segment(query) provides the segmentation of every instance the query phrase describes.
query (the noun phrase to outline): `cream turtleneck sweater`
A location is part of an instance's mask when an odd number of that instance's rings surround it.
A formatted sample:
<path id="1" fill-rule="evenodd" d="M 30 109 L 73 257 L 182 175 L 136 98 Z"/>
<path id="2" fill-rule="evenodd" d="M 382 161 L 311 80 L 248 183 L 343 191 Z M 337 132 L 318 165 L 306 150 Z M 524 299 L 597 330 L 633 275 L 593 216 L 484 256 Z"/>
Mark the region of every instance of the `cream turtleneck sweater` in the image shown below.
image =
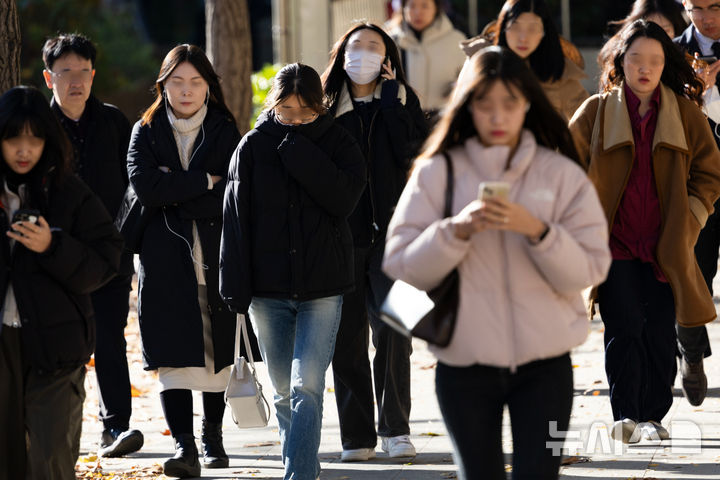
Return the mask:
<path id="1" fill-rule="evenodd" d="M 207 106 L 204 104 L 192 117 L 185 119 L 178 119 L 174 114 L 171 109 L 167 110 L 168 118 L 172 127 L 173 133 L 177 146 L 182 166 L 185 171 L 189 170 L 190 163 L 193 158 L 193 148 L 196 139 L 200 131 L 207 112 Z M 198 285 L 206 285 L 203 255 L 196 224 L 193 221 L 193 240 L 192 253 Z M 208 189 L 212 189 L 213 183 L 208 174 Z"/>

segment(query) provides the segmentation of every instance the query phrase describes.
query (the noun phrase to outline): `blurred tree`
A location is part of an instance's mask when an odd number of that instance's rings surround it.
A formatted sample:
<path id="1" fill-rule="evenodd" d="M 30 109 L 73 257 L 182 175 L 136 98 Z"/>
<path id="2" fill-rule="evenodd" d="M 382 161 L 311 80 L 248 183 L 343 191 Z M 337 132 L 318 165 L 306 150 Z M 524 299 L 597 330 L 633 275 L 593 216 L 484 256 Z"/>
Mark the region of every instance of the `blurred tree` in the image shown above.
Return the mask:
<path id="1" fill-rule="evenodd" d="M 0 0 L 0 93 L 4 92 L 10 88 L 20 83 L 20 65 L 21 35 L 16 5 L 14 0 Z"/>
<path id="2" fill-rule="evenodd" d="M 252 61 L 251 35 L 247 0 L 205 0 L 206 34 L 206 52 L 216 71 L 221 77 L 223 93 L 228 107 L 235 117 L 240 134 L 244 134 L 249 130 L 252 111 L 252 89 L 251 85 Z"/>

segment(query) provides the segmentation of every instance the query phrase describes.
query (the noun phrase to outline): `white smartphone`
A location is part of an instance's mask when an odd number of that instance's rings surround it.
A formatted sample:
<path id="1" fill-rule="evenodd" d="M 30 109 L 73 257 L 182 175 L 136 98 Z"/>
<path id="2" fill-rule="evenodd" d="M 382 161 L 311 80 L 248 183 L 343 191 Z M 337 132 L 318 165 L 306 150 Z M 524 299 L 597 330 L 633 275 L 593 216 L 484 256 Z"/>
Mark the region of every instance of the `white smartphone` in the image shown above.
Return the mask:
<path id="1" fill-rule="evenodd" d="M 510 185 L 508 182 L 492 181 L 487 182 L 481 182 L 478 189 L 478 200 L 485 201 L 492 198 L 500 198 L 506 200 L 509 198 Z"/>

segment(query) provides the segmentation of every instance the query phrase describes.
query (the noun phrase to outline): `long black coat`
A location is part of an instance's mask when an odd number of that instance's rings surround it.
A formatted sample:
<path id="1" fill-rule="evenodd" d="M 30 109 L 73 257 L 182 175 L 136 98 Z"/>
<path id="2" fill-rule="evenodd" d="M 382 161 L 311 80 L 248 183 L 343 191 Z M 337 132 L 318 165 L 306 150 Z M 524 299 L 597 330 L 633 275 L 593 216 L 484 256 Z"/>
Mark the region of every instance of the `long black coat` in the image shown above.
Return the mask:
<path id="1" fill-rule="evenodd" d="M 130 137 L 130 125 L 127 119 L 117 107 L 103 103 L 91 94 L 86 103 L 83 119 L 86 123 L 85 139 L 81 147 L 76 150 L 74 163 L 75 171 L 99 198 L 112 217 L 116 216 L 128 184 L 128 176 L 126 164 L 128 146 Z M 124 251 L 118 276 L 124 277 L 132 275 L 134 271 L 132 251 Z M 67 123 L 73 121 L 66 118 L 53 97 L 51 107 L 70 137 L 71 133 Z"/>
<path id="2" fill-rule="evenodd" d="M 279 124 L 271 110 L 260 118 L 255 128 L 245 136 L 235 151 L 229 172 L 225 198 L 223 236 L 221 251 L 221 296 L 235 311 L 246 312 L 253 296 L 289 299 L 302 301 L 346 293 L 354 289 L 352 240 L 347 218 L 355 207 L 364 186 L 365 169 L 362 154 L 355 140 L 328 115 L 323 115 L 310 124 L 295 128 Z"/>
<path id="3" fill-rule="evenodd" d="M 3 306 L 9 280 L 12 284 L 22 325 L 21 332 L 23 347 L 32 368 L 39 374 L 51 373 L 61 369 L 76 368 L 88 362 L 95 347 L 95 321 L 90 294 L 117 274 L 124 241 L 113 225 L 113 221 L 100 201 L 82 181 L 73 174 L 57 184 L 48 179 L 46 207 L 40 209 L 53 231 L 51 246 L 42 255 L 29 250 L 18 242 L 14 245 L 12 257 L 9 238 L 3 234 L 0 238 L 0 289 Z M 5 232 L 9 227 L 9 221 L 4 209 L 0 209 L 0 231 Z M 37 204 L 29 207 L 40 208 Z"/>
<path id="4" fill-rule="evenodd" d="M 360 144 L 366 160 L 367 174 L 367 187 L 357 207 L 349 219 L 354 241 L 356 247 L 366 247 L 375 242 L 384 242 L 385 232 L 406 182 L 410 165 L 428 134 L 428 127 L 417 96 L 411 89 L 392 81 L 383 81 L 376 89 L 372 117 L 364 120 L 355 107 L 346 88 L 342 90 L 332 110 L 338 124 L 344 127 Z"/>
<path id="5" fill-rule="evenodd" d="M 210 106 L 193 148 L 196 152 L 187 171 L 183 170 L 176 144 L 165 109 L 161 107 L 149 125 L 134 124 L 127 158 L 129 177 L 141 203 L 155 211 L 143 235 L 140 257 L 138 312 L 142 339 L 145 368 L 205 366 L 201 311 L 198 302 L 198 284 L 190 248 L 193 244 L 192 225 L 194 221 L 197 226 L 204 262 L 212 330 L 215 371 L 233 363 L 236 315 L 220 300 L 218 282 L 218 264 L 222 222 L 222 205 L 225 182 L 224 178 L 208 191 L 207 173 L 225 177 L 232 153 L 241 137 L 233 120 L 217 108 Z M 170 169 L 169 173 L 162 171 L 160 167 Z M 171 232 L 177 232 L 183 239 Z"/>

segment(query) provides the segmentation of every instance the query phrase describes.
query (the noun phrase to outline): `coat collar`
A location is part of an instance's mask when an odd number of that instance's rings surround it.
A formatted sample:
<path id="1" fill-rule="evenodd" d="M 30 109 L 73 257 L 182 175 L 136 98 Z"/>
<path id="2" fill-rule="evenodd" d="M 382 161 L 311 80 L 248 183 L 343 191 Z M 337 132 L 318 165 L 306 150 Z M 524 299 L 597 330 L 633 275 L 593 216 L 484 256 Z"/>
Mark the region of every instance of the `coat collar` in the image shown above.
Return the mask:
<path id="1" fill-rule="evenodd" d="M 337 102 L 338 106 L 335 113 L 335 118 L 339 117 L 348 112 L 353 111 L 354 108 L 350 94 L 348 90 L 347 84 L 344 84 L 340 92 L 339 97 Z M 398 98 L 403 105 L 405 105 L 407 95 L 405 86 L 401 83 L 398 82 Z M 373 94 L 374 99 L 380 99 L 381 97 L 382 86 L 383 82 L 379 82 Z"/>
<path id="2" fill-rule="evenodd" d="M 473 167 L 482 178 L 513 183 L 517 178 L 521 177 L 528 168 L 538 149 L 535 137 L 529 130 L 522 130 L 520 141 L 506 170 L 506 164 L 511 151 L 510 146 L 491 146 L 487 147 L 482 144 L 477 136 L 472 136 L 465 141 L 465 150 Z"/>
<path id="3" fill-rule="evenodd" d="M 431 43 L 444 36 L 454 31 L 453 25 L 449 18 L 442 12 L 422 33 L 422 40 L 419 41 L 408 25 L 404 22 L 397 28 L 391 32 L 391 36 L 395 37 L 397 45 L 402 49 L 406 49 L 419 46 L 421 44 L 426 44 Z"/>
<path id="4" fill-rule="evenodd" d="M 684 152 L 688 152 L 688 145 L 676 95 L 671 89 L 661 83 L 660 88 L 660 106 L 657 119 L 657 124 L 652 147 L 653 151 L 659 146 L 675 149 Z M 604 138 L 603 143 L 603 150 L 608 151 L 625 145 L 634 145 L 631 122 L 627 109 L 627 104 L 622 85 L 612 90 L 607 94 L 603 125 Z"/>

